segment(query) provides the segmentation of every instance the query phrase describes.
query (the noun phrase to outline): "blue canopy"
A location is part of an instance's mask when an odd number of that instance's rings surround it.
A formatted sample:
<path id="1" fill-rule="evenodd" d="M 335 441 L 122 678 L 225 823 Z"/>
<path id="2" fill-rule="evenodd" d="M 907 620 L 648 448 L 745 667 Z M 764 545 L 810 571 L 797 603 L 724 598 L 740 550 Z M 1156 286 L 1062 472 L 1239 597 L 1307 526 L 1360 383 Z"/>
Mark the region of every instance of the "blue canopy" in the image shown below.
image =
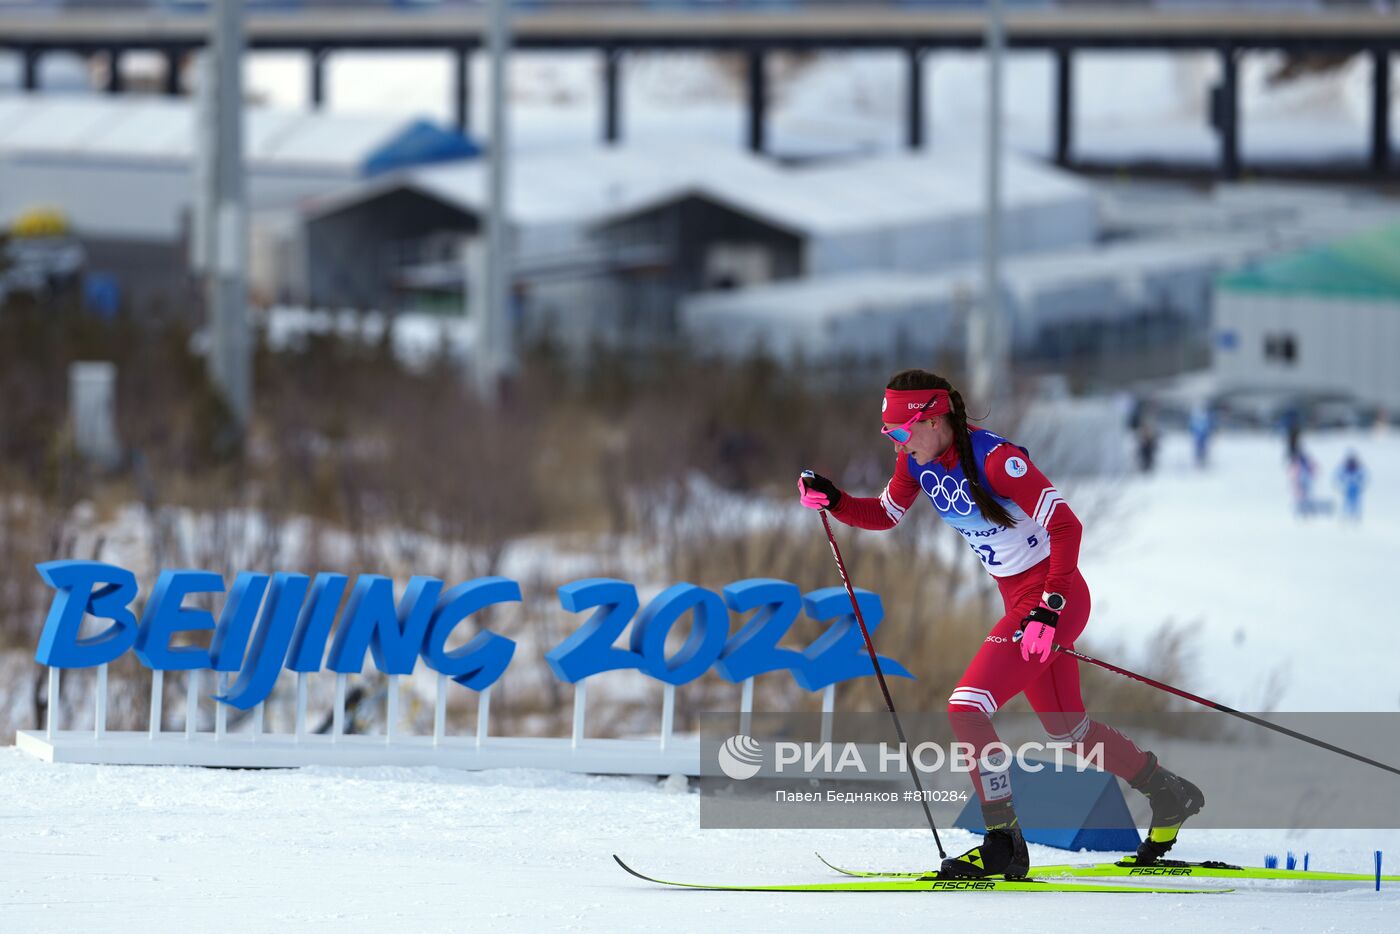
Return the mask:
<path id="1" fill-rule="evenodd" d="M 365 161 L 361 170 L 362 176 L 369 177 L 400 169 L 440 162 L 474 158 L 481 154 L 482 149 L 461 132 L 443 128 L 427 120 L 419 120 L 410 125 L 371 154 Z"/>

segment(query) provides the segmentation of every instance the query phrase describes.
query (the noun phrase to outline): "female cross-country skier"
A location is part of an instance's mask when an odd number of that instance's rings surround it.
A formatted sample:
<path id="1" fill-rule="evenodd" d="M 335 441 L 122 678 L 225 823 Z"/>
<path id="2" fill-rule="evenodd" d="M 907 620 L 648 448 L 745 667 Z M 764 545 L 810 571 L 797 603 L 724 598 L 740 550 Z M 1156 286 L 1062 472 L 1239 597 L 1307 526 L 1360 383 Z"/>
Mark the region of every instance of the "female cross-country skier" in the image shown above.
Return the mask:
<path id="1" fill-rule="evenodd" d="M 1201 810 L 1205 796 L 1194 784 L 1169 771 L 1114 728 L 1086 717 L 1076 658 L 1054 652 L 1055 643 L 1071 648 L 1089 620 L 1090 592 L 1077 567 L 1082 525 L 1060 494 L 1030 460 L 1027 450 L 967 421 L 963 399 L 947 380 L 924 370 L 902 370 L 891 379 L 884 396 L 882 431 L 897 447 L 894 475 L 878 498 L 849 496 L 820 474 L 798 481 L 803 506 L 825 510 L 846 525 L 875 530 L 892 529 L 922 492 L 945 521 L 963 535 L 1000 588 L 1006 613 L 993 627 L 949 697 L 948 712 L 957 740 L 971 744 L 978 770 L 974 780 L 987 830 L 981 845 L 942 863 L 943 874 L 957 878 L 1024 877 L 1029 869 L 1028 851 L 1014 811 L 1007 762 L 983 755 L 987 746 L 998 741 L 990 716 L 1023 691 L 1053 741 L 1064 742 L 1081 758 L 1101 744 L 1104 767 L 1150 798 L 1151 828 L 1137 855 L 1139 863 L 1155 862 L 1173 846 L 1182 821 Z"/>

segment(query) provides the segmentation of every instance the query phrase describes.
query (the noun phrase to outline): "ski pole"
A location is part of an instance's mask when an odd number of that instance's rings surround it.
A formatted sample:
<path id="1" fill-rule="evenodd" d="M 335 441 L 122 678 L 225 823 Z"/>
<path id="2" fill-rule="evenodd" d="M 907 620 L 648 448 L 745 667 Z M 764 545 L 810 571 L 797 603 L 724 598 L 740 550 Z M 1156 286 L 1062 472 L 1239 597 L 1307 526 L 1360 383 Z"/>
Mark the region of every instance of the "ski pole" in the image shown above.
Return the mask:
<path id="1" fill-rule="evenodd" d="M 913 780 L 922 807 L 941 859 L 947 855 L 942 845 L 912 754 L 884 676 L 870 635 L 827 516 L 827 511 L 823 508 L 820 513 L 826 535 L 851 604 L 888 710 L 891 716 Z M 803 478 L 813 477 L 815 472 L 805 469 L 802 474 Z"/>
<path id="2" fill-rule="evenodd" d="M 1068 647 L 1055 645 L 1056 651 L 1124 676 L 1144 683 L 1192 702 L 1238 718 L 1257 725 L 1395 774 L 1400 775 L 1400 768 L 1386 764 L 1316 738 L 1273 723 L 1206 698 L 1201 697 L 1143 675 L 1087 655 Z"/>

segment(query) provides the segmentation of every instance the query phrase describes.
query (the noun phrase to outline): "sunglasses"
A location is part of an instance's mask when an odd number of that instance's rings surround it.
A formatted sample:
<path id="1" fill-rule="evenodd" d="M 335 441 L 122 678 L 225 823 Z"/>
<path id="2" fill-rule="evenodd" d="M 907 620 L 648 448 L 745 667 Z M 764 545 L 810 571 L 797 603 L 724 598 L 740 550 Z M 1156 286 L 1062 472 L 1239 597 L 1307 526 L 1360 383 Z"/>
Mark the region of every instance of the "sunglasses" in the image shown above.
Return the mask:
<path id="1" fill-rule="evenodd" d="M 920 410 L 906 422 L 895 428 L 881 427 L 881 433 L 895 443 L 900 444 L 908 442 L 911 436 L 911 426 L 923 416 L 924 412 Z"/>
<path id="2" fill-rule="evenodd" d="M 919 409 L 911 418 L 901 425 L 895 428 L 882 427 L 881 433 L 897 444 L 903 444 L 908 442 L 911 436 L 911 426 L 926 414 L 929 407 L 938 397 L 939 393 L 935 392 Z"/>

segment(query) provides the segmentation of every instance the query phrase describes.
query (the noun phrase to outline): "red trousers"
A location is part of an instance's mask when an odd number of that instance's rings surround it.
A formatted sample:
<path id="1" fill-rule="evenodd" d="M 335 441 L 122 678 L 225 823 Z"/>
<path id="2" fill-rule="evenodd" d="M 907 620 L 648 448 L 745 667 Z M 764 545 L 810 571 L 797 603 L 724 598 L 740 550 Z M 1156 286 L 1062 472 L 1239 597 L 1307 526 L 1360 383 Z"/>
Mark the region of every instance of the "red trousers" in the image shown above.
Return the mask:
<path id="1" fill-rule="evenodd" d="M 1039 604 L 1048 565 L 1048 559 L 1016 576 L 997 579 L 1006 613 L 993 627 L 950 695 L 948 710 L 953 730 L 959 742 L 971 744 L 975 761 L 980 765 L 974 785 L 983 804 L 1011 797 L 1010 773 L 994 767 L 1003 764 L 995 759 L 983 762 L 987 745 L 999 742 L 990 716 L 1018 694 L 1024 693 L 1052 742 L 1070 743 L 1070 751 L 1082 758 L 1101 744 L 1104 768 L 1126 780 L 1135 777 L 1146 763 L 1146 754 L 1117 730 L 1087 717 L 1081 693 L 1078 660 L 1056 652 L 1046 660 L 1023 660 L 1019 643 L 1012 640 L 1026 615 Z M 1077 571 L 1063 596 L 1068 603 L 1058 619 L 1056 642 L 1071 648 L 1088 623 L 1091 601 L 1084 578 Z"/>

